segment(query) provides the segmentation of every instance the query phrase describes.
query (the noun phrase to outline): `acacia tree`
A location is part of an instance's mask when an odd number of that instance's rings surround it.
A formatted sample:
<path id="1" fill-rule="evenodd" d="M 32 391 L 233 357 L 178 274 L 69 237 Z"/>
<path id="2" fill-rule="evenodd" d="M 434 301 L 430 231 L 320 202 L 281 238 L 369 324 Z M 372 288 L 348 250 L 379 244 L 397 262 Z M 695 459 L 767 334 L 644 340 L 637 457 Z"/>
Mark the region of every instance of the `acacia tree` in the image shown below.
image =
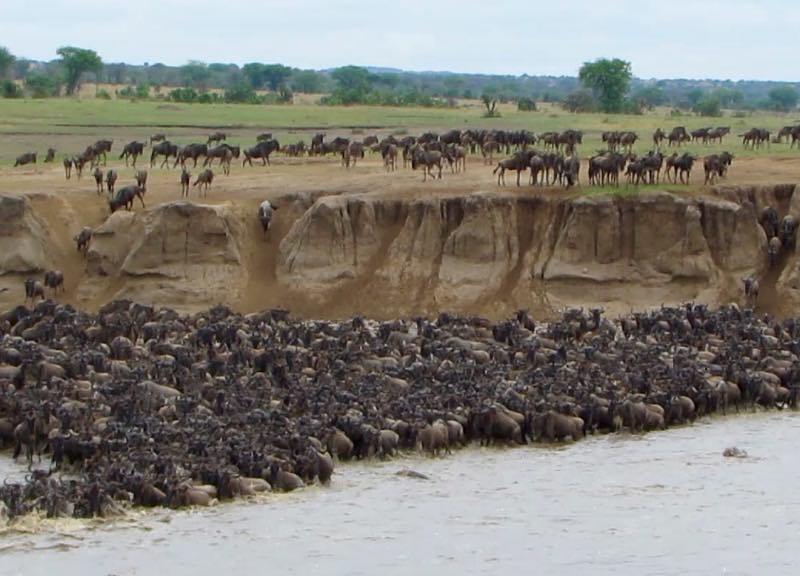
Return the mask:
<path id="1" fill-rule="evenodd" d="M 629 88 L 630 82 L 632 76 L 630 63 L 619 59 L 599 59 L 593 62 L 584 63 L 579 72 L 579 79 L 586 88 L 591 89 L 599 103 L 601 111 L 608 113 L 617 113 L 622 112 L 624 105 L 624 98 Z"/>
<path id="2" fill-rule="evenodd" d="M 57 54 L 61 57 L 61 64 L 65 71 L 67 90 L 67 95 L 72 95 L 77 91 L 80 86 L 81 78 L 84 73 L 92 72 L 98 75 L 102 67 L 102 61 L 98 54 L 92 50 L 73 47 L 62 47 L 57 50 Z"/>
<path id="3" fill-rule="evenodd" d="M 4 78 L 8 70 L 16 60 L 15 56 L 5 47 L 0 46 L 0 79 Z"/>
<path id="4" fill-rule="evenodd" d="M 784 111 L 792 110 L 797 107 L 798 101 L 798 93 L 793 87 L 786 85 L 776 87 L 770 90 L 768 95 L 771 105 L 776 109 Z"/>
<path id="5" fill-rule="evenodd" d="M 205 63 L 197 61 L 192 61 L 181 67 L 180 71 L 182 79 L 187 86 L 199 89 L 204 90 L 211 76 L 211 72 Z"/>

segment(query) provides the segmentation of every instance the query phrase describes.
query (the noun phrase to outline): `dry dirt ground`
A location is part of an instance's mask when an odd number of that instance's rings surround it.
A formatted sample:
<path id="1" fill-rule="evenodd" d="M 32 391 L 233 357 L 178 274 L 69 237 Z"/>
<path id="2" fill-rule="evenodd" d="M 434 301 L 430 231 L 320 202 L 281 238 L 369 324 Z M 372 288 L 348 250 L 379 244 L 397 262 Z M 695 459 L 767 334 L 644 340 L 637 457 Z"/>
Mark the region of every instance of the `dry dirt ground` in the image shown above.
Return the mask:
<path id="1" fill-rule="evenodd" d="M 546 198 L 561 198 L 617 193 L 614 189 L 599 190 L 586 187 L 571 190 L 535 188 L 527 185 L 527 175 L 523 175 L 524 186 L 516 188 L 513 173 L 508 174 L 506 188 L 498 187 L 491 168 L 479 157 L 470 157 L 465 174 L 453 174 L 445 168 L 442 179 L 423 182 L 422 173 L 400 167 L 394 174 L 385 172 L 378 156 L 369 156 L 355 167 L 346 171 L 335 158 L 274 158 L 271 167 L 235 165 L 230 176 L 224 176 L 219 169 L 208 196 L 200 196 L 197 188 L 191 188 L 190 202 L 224 206 L 241 216 L 247 240 L 241 246 L 241 257 L 248 276 L 244 279 L 230 278 L 231 285 L 240 285 L 235 307 L 245 312 L 271 307 L 283 307 L 302 315 L 339 316 L 361 312 L 383 317 L 390 311 L 382 306 L 380 293 L 360 293 L 358 283 L 348 284 L 323 301 L 315 300 L 310 292 L 318 288 L 276 282 L 278 245 L 303 212 L 295 206 L 295 200 L 302 199 L 307 207 L 320 198 L 351 195 L 363 198 L 377 198 L 411 203 L 418 200 L 469 196 L 475 194 Z M 96 194 L 94 180 L 87 169 L 81 180 L 74 175 L 68 181 L 57 158 L 57 164 L 0 169 L 0 195 L 24 195 L 49 227 L 53 243 L 51 258 L 65 273 L 66 290 L 58 299 L 92 310 L 119 294 L 120 283 L 111 278 L 99 288 L 86 289 L 88 263 L 74 248 L 73 237 L 83 226 L 100 227 L 109 217 L 106 193 Z M 800 158 L 759 157 L 737 159 L 723 185 L 742 186 L 800 183 Z M 141 159 L 138 167 L 150 170 L 146 200 L 148 209 L 161 204 L 181 200 L 178 169 L 151 168 Z M 622 284 L 614 289 L 614 298 L 633 307 L 644 303 L 657 304 L 669 294 Z M 4 307 L 21 301 L 23 274 L 0 274 L 0 288 L 8 288 L 0 297 L 0 302 Z M 256 219 L 257 207 L 266 198 L 278 206 L 274 227 L 267 236 L 262 236 Z M 668 184 L 656 188 L 692 197 L 710 192 L 702 187 L 702 166 L 695 168 L 692 187 Z M 516 302 L 498 308 L 484 302 L 458 311 L 494 316 L 505 314 Z M 115 159 L 106 166 L 120 172 L 117 187 L 133 182 L 134 171 Z M 631 198 L 641 191 L 624 186 L 619 193 Z M 576 285 L 571 299 L 580 300 L 583 287 Z M 146 273 L 137 279 L 147 291 Z M 419 313 L 436 313 L 436 308 L 427 307 Z M 143 210 L 137 200 L 134 211 Z M 183 308 L 192 308 L 191 302 L 184 302 Z M 412 312 L 408 307 L 399 307 L 401 311 Z M 584 159 L 582 179 L 586 180 Z M 190 168 L 196 176 L 200 168 Z M 291 205 L 289 211 L 279 209 Z"/>

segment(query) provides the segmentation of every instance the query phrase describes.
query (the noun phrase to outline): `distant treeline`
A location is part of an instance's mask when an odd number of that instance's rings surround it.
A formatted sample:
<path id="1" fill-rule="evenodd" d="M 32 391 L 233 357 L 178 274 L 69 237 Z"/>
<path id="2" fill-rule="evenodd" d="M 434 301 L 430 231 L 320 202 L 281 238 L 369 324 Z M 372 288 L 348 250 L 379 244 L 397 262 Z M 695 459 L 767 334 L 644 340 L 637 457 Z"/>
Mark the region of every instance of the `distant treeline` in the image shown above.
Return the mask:
<path id="1" fill-rule="evenodd" d="M 596 93 L 586 89 L 577 76 L 506 76 L 441 72 L 411 72 L 380 68 L 345 67 L 329 70 L 303 70 L 279 64 L 250 63 L 240 67 L 235 64 L 190 62 L 182 66 L 170 66 L 159 63 L 139 65 L 102 62 L 97 54 L 90 50 L 63 48 L 59 50 L 60 58 L 45 63 L 16 57 L 0 47 L 0 78 L 4 79 L 0 94 L 5 97 L 49 97 L 74 93 L 81 82 L 119 85 L 116 96 L 135 99 L 156 98 L 185 102 L 291 103 L 294 93 L 324 94 L 323 103 L 335 105 L 356 104 L 434 106 L 455 106 L 458 99 L 489 98 L 520 104 L 520 109 L 532 109 L 531 102 L 558 102 L 573 111 L 590 111 L 598 108 Z M 766 109 L 790 111 L 797 107 L 800 83 L 680 79 L 654 80 L 631 78 L 627 88 L 624 112 L 637 112 L 657 106 L 687 109 L 706 115 L 719 115 L 721 109 L 745 110 Z M 82 58 L 84 66 L 76 69 L 68 59 Z M 109 93 L 99 90 L 98 97 L 112 97 Z"/>

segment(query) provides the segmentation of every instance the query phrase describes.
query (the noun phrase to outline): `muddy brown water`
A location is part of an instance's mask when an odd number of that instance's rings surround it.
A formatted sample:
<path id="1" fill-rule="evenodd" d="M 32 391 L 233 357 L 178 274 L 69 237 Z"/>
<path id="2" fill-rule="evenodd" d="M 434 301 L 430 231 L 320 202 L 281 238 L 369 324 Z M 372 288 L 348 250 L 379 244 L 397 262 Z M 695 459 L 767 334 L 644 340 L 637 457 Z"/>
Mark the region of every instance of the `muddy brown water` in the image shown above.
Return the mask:
<path id="1" fill-rule="evenodd" d="M 646 436 L 612 435 L 554 448 L 527 447 L 511 450 L 470 448 L 445 459 L 414 458 L 341 466 L 330 489 L 314 488 L 292 495 L 270 496 L 259 502 L 226 504 L 211 509 L 139 513 L 115 522 L 29 521 L 22 530 L 0 532 L 0 574 L 82 576 L 89 574 L 139 575 L 166 574 L 293 574 L 304 575 L 483 574 L 513 573 L 568 574 L 772 575 L 796 573 L 798 534 L 800 530 L 800 466 L 794 445 L 800 433 L 800 414 L 784 412 L 717 419 Z M 0 457 L 0 476 L 20 477 L 20 468 Z M 732 445 L 748 451 L 746 459 L 723 458 L 722 451 Z M 395 475 L 406 467 L 430 476 L 428 482 Z"/>

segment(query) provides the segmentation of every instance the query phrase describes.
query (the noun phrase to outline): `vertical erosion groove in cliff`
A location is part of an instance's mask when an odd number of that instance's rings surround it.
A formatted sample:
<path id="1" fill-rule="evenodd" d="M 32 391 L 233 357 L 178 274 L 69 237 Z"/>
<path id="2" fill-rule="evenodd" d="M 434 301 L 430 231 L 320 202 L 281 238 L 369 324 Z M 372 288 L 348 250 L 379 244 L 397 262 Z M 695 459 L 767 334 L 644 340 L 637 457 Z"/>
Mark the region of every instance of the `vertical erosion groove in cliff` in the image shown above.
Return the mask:
<path id="1" fill-rule="evenodd" d="M 271 234 L 262 235 L 252 210 L 228 204 L 213 206 L 178 201 L 134 212 L 118 211 L 95 228 L 91 247 L 80 268 L 66 271 L 76 279 L 76 303 L 123 297 L 188 309 L 222 303 L 256 309 L 262 301 L 294 310 L 302 304 L 303 315 L 338 316 L 360 313 L 378 316 L 432 314 L 445 310 L 501 317 L 523 307 L 539 311 L 550 306 L 603 304 L 608 311 L 696 299 L 713 304 L 741 299 L 741 277 L 756 274 L 774 284 L 775 297 L 800 303 L 800 265 L 793 251 L 784 257 L 773 281 L 765 273 L 766 236 L 757 219 L 764 206 L 775 206 L 781 215 L 800 215 L 800 203 L 792 186 L 717 188 L 698 198 L 685 197 L 665 192 L 650 192 L 632 196 L 565 196 L 500 192 L 405 199 L 369 194 L 284 198 Z M 40 202 L 0 196 L 0 213 L 6 225 L 0 233 L 0 280 L 58 265 L 51 210 L 39 213 Z"/>

